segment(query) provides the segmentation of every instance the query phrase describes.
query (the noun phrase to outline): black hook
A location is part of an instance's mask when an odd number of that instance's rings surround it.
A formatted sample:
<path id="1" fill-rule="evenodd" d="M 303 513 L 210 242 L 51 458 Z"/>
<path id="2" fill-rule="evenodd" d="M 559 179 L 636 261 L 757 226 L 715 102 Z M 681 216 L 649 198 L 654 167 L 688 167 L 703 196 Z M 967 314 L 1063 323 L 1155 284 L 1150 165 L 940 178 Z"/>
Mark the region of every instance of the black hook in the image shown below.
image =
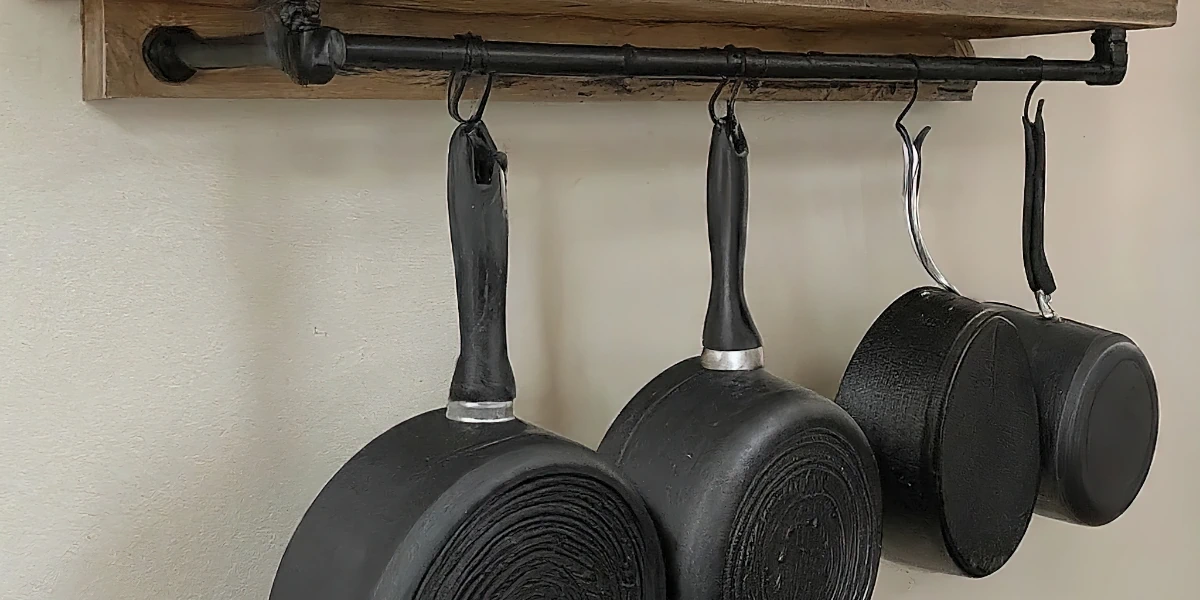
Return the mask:
<path id="1" fill-rule="evenodd" d="M 917 101 L 919 93 L 920 77 L 920 64 L 915 56 L 908 56 L 915 68 L 915 73 L 913 81 L 913 93 L 905 107 L 895 120 L 895 127 L 897 131 L 901 133 L 902 137 L 907 141 L 909 137 L 909 133 L 903 123 L 904 120 Z M 931 126 L 926 126 L 921 130 L 913 141 L 912 146 L 919 152 L 924 140 L 931 130 Z"/>
<path id="2" fill-rule="evenodd" d="M 913 64 L 915 69 L 915 73 L 913 81 L 913 93 L 905 107 L 896 119 L 895 125 L 898 130 L 903 128 L 902 122 L 916 102 L 919 94 L 920 76 L 920 66 L 915 56 L 908 57 Z"/>
<path id="3" fill-rule="evenodd" d="M 724 78 L 717 85 L 708 103 L 708 110 L 710 117 L 714 124 L 719 123 L 719 118 L 716 113 L 715 105 L 721 93 L 729 82 L 729 78 Z"/>
<path id="4" fill-rule="evenodd" d="M 724 117 L 718 117 L 716 113 L 716 102 L 727 85 L 731 82 L 731 78 L 725 77 L 717 86 L 708 103 L 708 110 L 712 121 L 715 125 L 723 118 L 735 118 L 734 113 L 737 96 L 742 86 L 743 78 L 739 77 L 733 80 L 733 84 L 730 95 L 726 102 L 726 111 Z"/>
<path id="5" fill-rule="evenodd" d="M 1037 61 L 1039 65 L 1039 75 L 1028 91 L 1025 102 L 1024 107 L 1025 120 L 1030 121 L 1030 110 L 1032 99 L 1037 89 L 1044 82 L 1044 60 L 1040 57 L 1031 55 L 1028 59 Z M 1044 103 L 1044 99 L 1040 99 L 1038 105 L 1038 114 L 1041 114 Z"/>
<path id="6" fill-rule="evenodd" d="M 495 74 L 487 71 L 487 52 L 482 38 L 470 35 L 457 37 L 465 42 L 464 62 L 461 68 L 452 72 L 447 82 L 447 99 L 449 115 L 461 124 L 474 123 L 480 122 L 493 86 Z M 483 74 L 487 77 L 484 89 L 471 116 L 466 118 L 462 117 L 459 106 L 469 78 L 473 74 Z"/>
<path id="7" fill-rule="evenodd" d="M 726 108 L 726 117 L 730 119 L 736 119 L 735 114 L 735 106 L 745 80 L 744 75 L 740 75 L 735 81 L 730 93 L 730 97 L 727 101 Z"/>
<path id="8" fill-rule="evenodd" d="M 462 71 L 453 71 L 450 76 L 447 83 L 447 105 L 450 116 L 462 124 L 477 123 L 482 120 L 483 113 L 489 99 L 495 77 L 494 73 L 488 73 L 484 89 L 472 114 L 468 117 L 464 118 L 461 114 L 459 105 L 466 88 L 467 82 L 472 74 Z"/>
<path id="9" fill-rule="evenodd" d="M 733 78 L 733 85 L 730 89 L 730 95 L 726 102 L 726 110 L 724 118 L 736 121 L 735 111 L 736 103 L 745 80 L 748 67 L 748 57 L 746 53 L 733 46 L 726 47 L 728 60 L 737 60 L 739 64 L 739 72 L 736 78 Z M 716 114 L 715 106 L 719 97 L 732 79 L 726 76 L 717 86 L 709 100 L 708 109 L 711 120 L 716 124 L 720 119 Z"/>

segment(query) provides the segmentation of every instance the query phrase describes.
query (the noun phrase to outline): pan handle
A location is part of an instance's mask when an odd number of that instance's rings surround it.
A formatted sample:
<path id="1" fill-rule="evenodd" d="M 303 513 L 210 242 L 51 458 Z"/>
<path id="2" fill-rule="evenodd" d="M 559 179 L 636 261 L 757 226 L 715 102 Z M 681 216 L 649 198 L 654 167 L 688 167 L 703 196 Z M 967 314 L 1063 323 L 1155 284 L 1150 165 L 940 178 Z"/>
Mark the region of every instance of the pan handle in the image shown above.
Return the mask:
<path id="1" fill-rule="evenodd" d="M 516 393 L 514 376 L 508 354 L 506 334 L 506 293 L 508 262 L 508 224 L 506 186 L 507 158 L 497 147 L 484 124 L 477 120 L 467 120 L 455 130 L 449 146 L 447 199 L 459 318 L 460 352 L 450 385 L 446 418 L 462 422 L 501 422 L 513 419 L 513 402 Z"/>
<path id="2" fill-rule="evenodd" d="M 919 64 L 918 67 L 918 79 L 913 82 L 913 95 L 894 123 L 895 128 L 901 137 L 904 162 L 904 176 L 902 180 L 902 195 L 905 201 L 906 214 L 911 244 L 922 266 L 929 276 L 942 288 L 956 294 L 960 293 L 946 278 L 934 262 L 924 242 L 919 216 L 919 196 L 922 171 L 922 158 L 921 151 L 925 139 L 931 130 L 929 126 L 923 127 L 914 140 L 903 123 L 904 119 L 915 104 L 919 93 Z"/>
<path id="3" fill-rule="evenodd" d="M 1058 318 L 1051 306 L 1051 296 L 1056 290 L 1056 283 L 1046 255 L 1044 236 L 1044 214 L 1046 195 L 1046 136 L 1043 115 L 1044 99 L 1038 101 L 1035 119 L 1030 120 L 1029 112 L 1031 101 L 1037 86 L 1036 82 L 1027 95 L 1024 114 L 1022 118 L 1025 135 L 1025 179 L 1022 238 L 1024 266 L 1028 285 L 1036 298 L 1039 312 L 1044 319 Z"/>
<path id="4" fill-rule="evenodd" d="M 731 110 L 723 117 L 714 121 L 709 154 L 707 192 L 707 216 L 712 274 L 709 301 L 703 332 L 702 366 L 711 370 L 752 370 L 763 366 L 762 340 L 752 319 L 744 294 L 744 268 L 748 213 L 748 147 L 744 133 Z"/>

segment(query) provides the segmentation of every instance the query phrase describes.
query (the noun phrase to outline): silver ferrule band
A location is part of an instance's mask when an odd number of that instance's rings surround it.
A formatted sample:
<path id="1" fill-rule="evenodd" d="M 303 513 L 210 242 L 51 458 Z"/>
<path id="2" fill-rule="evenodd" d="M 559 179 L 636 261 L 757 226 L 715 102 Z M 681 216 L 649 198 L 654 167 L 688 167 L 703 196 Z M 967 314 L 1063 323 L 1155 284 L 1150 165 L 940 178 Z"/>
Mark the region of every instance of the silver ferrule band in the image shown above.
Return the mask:
<path id="1" fill-rule="evenodd" d="M 1057 320 L 1058 316 L 1051 305 L 1051 296 L 1040 290 L 1038 290 L 1035 294 L 1037 304 L 1039 313 L 1043 319 L 1050 320 Z"/>
<path id="2" fill-rule="evenodd" d="M 446 418 L 453 421 L 465 423 L 496 423 L 510 421 L 515 419 L 513 401 L 501 402 L 481 402 L 451 401 L 447 403 Z"/>
<path id="3" fill-rule="evenodd" d="M 700 356 L 701 365 L 704 369 L 716 371 L 749 371 L 762 368 L 764 364 L 764 355 L 762 347 L 752 349 L 732 351 L 713 350 L 704 348 Z"/>

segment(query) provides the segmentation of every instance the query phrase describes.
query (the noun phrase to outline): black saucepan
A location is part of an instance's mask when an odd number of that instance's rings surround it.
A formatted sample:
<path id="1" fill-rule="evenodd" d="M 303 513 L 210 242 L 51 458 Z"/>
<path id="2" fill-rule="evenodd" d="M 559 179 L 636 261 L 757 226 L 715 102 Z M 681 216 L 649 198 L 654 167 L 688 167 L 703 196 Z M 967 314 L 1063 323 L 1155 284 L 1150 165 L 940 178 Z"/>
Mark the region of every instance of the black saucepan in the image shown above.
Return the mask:
<path id="1" fill-rule="evenodd" d="M 905 144 L 905 193 L 913 241 L 923 264 L 942 288 L 917 288 L 899 297 L 874 322 L 854 352 L 835 399 L 860 424 L 875 451 L 880 471 L 884 502 L 884 552 L 889 559 L 930 570 L 979 577 L 996 572 L 1016 550 L 1029 525 L 1036 500 L 1039 480 L 1038 410 L 1029 363 L 1016 328 L 1001 307 L 977 302 L 960 295 L 949 285 L 925 252 L 916 213 L 920 171 L 920 146 L 928 128 L 913 143 L 899 119 L 897 125 Z"/>
<path id="2" fill-rule="evenodd" d="M 1049 303 L 1057 287 L 1044 250 L 1045 172 L 1045 132 L 1042 101 L 1038 105 L 1036 120 L 1030 121 L 1027 102 L 1024 122 L 1026 138 L 1026 181 L 1023 226 L 1023 252 L 1027 281 L 1040 307 L 1036 313 L 1009 306 L 1006 316 L 1016 324 L 1030 356 L 1041 409 L 1043 461 L 1038 512 L 1064 521 L 1093 526 L 1104 525 L 1116 519 L 1133 503 L 1149 473 L 1157 438 L 1159 411 L 1156 383 L 1149 362 L 1140 348 L 1124 335 L 1056 316 Z"/>
<path id="3" fill-rule="evenodd" d="M 298 526 L 282 558 L 270 597 L 274 600 L 535 600 L 550 598 L 580 600 L 662 600 L 666 578 L 659 542 L 648 510 L 626 479 L 594 452 L 512 417 L 515 383 L 507 354 L 505 320 L 508 232 L 504 183 L 506 162 L 481 122 L 468 121 L 454 132 L 449 151 L 448 202 L 459 311 L 460 353 L 450 386 L 448 407 L 421 414 L 385 432 L 352 457 L 320 492 Z"/>
<path id="4" fill-rule="evenodd" d="M 646 500 L 663 537 L 669 582 L 667 598 L 675 600 L 738 600 L 756 598 L 817 598 L 835 600 L 862 600 L 870 596 L 876 578 L 880 549 L 880 499 L 876 468 L 867 440 L 852 419 L 831 401 L 763 370 L 761 342 L 746 305 L 742 281 L 748 205 L 747 144 L 731 109 L 713 128 L 709 157 L 707 199 L 712 281 L 701 355 L 675 364 L 646 385 L 619 414 L 601 443 L 599 453 L 615 461 Z"/>

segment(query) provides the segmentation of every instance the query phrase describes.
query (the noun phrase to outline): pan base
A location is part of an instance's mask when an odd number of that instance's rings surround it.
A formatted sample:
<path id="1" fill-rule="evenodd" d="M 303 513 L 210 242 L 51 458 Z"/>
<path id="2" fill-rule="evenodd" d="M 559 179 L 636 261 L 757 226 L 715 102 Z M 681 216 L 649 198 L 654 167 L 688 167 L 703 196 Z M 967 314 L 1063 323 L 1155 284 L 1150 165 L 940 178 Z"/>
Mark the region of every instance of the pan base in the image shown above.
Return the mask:
<path id="1" fill-rule="evenodd" d="M 936 288 L 916 288 L 899 297 L 876 319 L 851 358 L 836 399 L 862 427 L 878 459 L 884 498 L 885 553 L 889 559 L 929 571 L 984 577 L 998 570 L 1014 553 L 1027 530 L 1037 496 L 1040 467 L 1038 407 L 1028 360 L 1014 325 L 1002 316 L 1000 309 Z"/>
<path id="2" fill-rule="evenodd" d="M 674 600 L 741 600 L 747 598 L 809 598 L 856 599 L 868 597 L 876 579 L 880 549 L 880 502 L 875 465 L 864 436 L 849 417 L 828 400 L 761 370 L 736 372 L 707 371 L 695 357 L 673 366 L 645 387 L 618 416 L 598 451 L 618 465 L 646 500 L 662 535 L 670 582 L 667 598 Z"/>
<path id="3" fill-rule="evenodd" d="M 523 422 L 472 424 L 449 421 L 441 408 L 412 418 L 376 438 L 346 463 L 318 495 L 297 528 L 282 559 L 270 597 L 274 600 L 537 600 L 552 598 L 571 600 L 661 600 L 666 589 L 661 549 L 650 516 L 629 483 L 592 451 Z"/>

